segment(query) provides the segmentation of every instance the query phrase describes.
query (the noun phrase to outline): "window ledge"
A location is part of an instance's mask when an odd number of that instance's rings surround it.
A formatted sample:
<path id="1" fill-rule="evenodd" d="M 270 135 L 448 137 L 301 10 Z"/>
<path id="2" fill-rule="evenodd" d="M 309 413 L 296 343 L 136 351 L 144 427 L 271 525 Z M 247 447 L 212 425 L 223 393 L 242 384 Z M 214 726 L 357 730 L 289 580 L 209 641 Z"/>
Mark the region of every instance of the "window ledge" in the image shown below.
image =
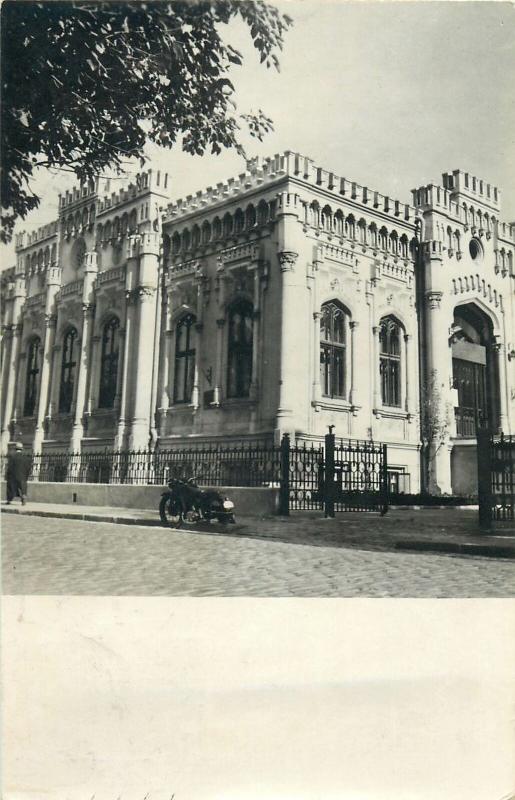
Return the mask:
<path id="1" fill-rule="evenodd" d="M 218 405 L 225 407 L 252 406 L 256 405 L 256 400 L 250 397 L 236 397 L 232 398 L 226 398 Z"/>
<path id="2" fill-rule="evenodd" d="M 312 401 L 311 405 L 316 411 L 325 410 L 346 411 L 350 412 L 354 415 L 356 415 L 361 406 L 355 405 L 344 399 L 330 398 L 323 397 Z"/>
<path id="3" fill-rule="evenodd" d="M 406 419 L 407 421 L 411 421 L 415 415 L 411 412 L 409 412 L 396 407 L 381 406 L 380 408 L 375 408 L 373 411 L 374 415 L 379 418 L 382 417 L 389 418 Z"/>

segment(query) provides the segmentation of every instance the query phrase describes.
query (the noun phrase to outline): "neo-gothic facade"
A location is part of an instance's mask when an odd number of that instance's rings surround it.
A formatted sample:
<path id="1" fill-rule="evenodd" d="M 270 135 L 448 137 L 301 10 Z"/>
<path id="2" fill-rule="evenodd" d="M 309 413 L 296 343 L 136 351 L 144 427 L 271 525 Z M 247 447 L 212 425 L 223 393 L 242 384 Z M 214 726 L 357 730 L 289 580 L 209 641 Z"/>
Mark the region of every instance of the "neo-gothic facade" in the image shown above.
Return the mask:
<path id="1" fill-rule="evenodd" d="M 103 180 L 60 196 L 58 221 L 16 238 L 17 265 L 3 272 L 2 449 L 15 437 L 34 451 L 129 448 L 225 440 L 272 439 L 287 431 L 305 440 L 320 439 L 332 424 L 338 436 L 387 442 L 390 475 L 405 491 L 470 492 L 475 486 L 475 428 L 478 420 L 487 420 L 496 431 L 515 432 L 515 346 L 514 259 L 515 225 L 500 221 L 500 191 L 485 181 L 458 170 L 443 175 L 442 184 L 415 189 L 411 206 L 315 166 L 313 160 L 288 152 L 263 161 L 253 160 L 241 176 L 171 204 L 169 176 L 150 170 L 116 193 Z"/>

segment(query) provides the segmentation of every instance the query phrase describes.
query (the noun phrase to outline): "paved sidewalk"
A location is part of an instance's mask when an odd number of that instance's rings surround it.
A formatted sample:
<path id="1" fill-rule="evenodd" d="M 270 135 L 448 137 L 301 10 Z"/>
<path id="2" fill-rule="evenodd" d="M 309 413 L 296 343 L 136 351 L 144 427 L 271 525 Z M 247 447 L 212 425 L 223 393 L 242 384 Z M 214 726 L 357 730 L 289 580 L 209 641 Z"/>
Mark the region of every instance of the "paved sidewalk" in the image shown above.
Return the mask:
<path id="1" fill-rule="evenodd" d="M 515 559 L 515 525 L 505 526 L 489 536 L 478 531 L 477 509 L 472 508 L 422 508 L 418 509 L 391 509 L 383 518 L 374 513 L 345 512 L 337 514 L 335 519 L 324 519 L 321 512 L 294 512 L 288 517 L 269 516 L 263 517 L 240 517 L 236 525 L 200 524 L 193 527 L 195 533 L 216 536 L 259 539 L 297 544 L 328 546 L 367 550 L 391 551 L 402 550 Z M 1 503 L 2 513 L 141 526 L 161 526 L 158 511 L 153 509 L 138 510 L 122 508 L 76 506 L 29 502 L 25 505 Z"/>

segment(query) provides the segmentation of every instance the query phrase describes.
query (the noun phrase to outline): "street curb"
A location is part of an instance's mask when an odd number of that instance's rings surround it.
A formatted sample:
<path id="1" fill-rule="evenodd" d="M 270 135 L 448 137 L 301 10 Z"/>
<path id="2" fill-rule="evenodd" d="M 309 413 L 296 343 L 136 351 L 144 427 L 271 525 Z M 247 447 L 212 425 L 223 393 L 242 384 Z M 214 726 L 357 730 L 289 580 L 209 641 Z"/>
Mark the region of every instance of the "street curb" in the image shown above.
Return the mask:
<path id="1" fill-rule="evenodd" d="M 54 518 L 87 521 L 154 527 L 156 526 L 163 527 L 160 520 L 147 518 L 139 519 L 132 517 L 127 517 L 97 514 L 92 513 L 51 511 L 32 509 L 8 508 L 2 507 L 2 513 L 11 514 L 15 514 L 21 516 L 35 516 L 49 518 Z"/>
<path id="2" fill-rule="evenodd" d="M 400 540 L 395 543 L 395 550 L 423 552 L 431 552 L 463 555 L 482 556 L 515 560 L 515 547 L 491 544 L 478 544 L 447 542 L 411 541 Z"/>

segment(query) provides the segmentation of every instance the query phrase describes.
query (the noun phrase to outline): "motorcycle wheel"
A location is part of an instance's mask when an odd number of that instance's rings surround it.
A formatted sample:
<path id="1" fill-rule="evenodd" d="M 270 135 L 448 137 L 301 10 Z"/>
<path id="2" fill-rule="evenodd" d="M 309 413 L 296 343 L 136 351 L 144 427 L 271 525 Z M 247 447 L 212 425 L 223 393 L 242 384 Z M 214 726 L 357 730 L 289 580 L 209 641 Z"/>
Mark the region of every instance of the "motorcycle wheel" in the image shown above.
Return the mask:
<path id="1" fill-rule="evenodd" d="M 160 501 L 159 511 L 162 524 L 167 527 L 178 528 L 181 526 L 183 519 L 183 510 L 181 502 L 176 498 L 165 496 Z"/>
<path id="2" fill-rule="evenodd" d="M 194 526 L 198 522 L 199 522 L 201 518 L 200 514 L 196 510 L 190 509 L 182 514 L 182 522 L 183 526 L 190 527 Z"/>

